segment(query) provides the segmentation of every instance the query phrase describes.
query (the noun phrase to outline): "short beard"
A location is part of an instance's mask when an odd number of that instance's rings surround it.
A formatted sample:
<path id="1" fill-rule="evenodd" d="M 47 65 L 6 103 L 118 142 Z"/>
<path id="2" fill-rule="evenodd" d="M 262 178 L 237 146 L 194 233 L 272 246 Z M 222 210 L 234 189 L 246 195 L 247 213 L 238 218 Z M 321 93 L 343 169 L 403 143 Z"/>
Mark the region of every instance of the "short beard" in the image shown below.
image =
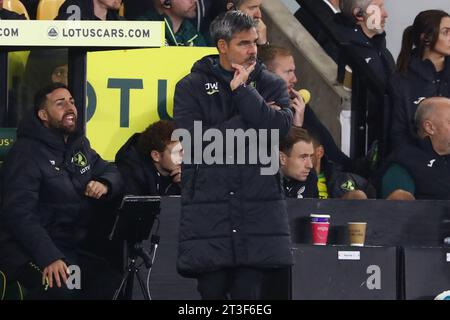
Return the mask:
<path id="1" fill-rule="evenodd" d="M 75 125 L 72 127 L 66 127 L 61 124 L 61 122 L 55 122 L 51 121 L 53 122 L 49 122 L 49 127 L 53 129 L 55 131 L 63 135 L 70 135 L 76 132 L 77 131 L 77 127 L 76 122 L 75 120 Z"/>

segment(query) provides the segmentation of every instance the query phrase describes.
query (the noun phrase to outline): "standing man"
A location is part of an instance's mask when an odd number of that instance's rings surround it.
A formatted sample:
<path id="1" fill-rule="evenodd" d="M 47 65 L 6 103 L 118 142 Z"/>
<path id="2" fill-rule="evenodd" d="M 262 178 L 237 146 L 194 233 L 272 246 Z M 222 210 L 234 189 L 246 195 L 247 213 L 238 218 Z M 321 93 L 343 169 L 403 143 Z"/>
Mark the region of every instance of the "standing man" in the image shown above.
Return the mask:
<path id="1" fill-rule="evenodd" d="M 367 65 L 372 72 L 370 76 L 375 78 L 376 82 L 382 88 L 381 92 L 384 92 L 390 76 L 395 71 L 395 62 L 392 55 L 386 46 L 386 39 L 385 26 L 388 14 L 384 6 L 384 0 L 340 0 L 341 13 L 336 15 L 336 31 L 339 41 L 349 43 L 351 51 L 358 60 L 353 62 L 363 65 Z M 345 61 L 341 59 L 340 61 L 345 63 Z"/>
<path id="2" fill-rule="evenodd" d="M 332 28 L 335 24 L 335 15 L 340 12 L 340 0 L 297 0 L 301 7 L 295 14 L 295 16 L 300 23 L 306 28 L 311 35 L 321 46 L 330 57 L 338 64 L 339 49 L 333 39 L 327 32 L 325 28 Z"/>
<path id="3" fill-rule="evenodd" d="M 83 253 L 81 243 L 86 239 L 91 218 L 99 214 L 99 205 L 112 200 L 121 193 L 122 183 L 119 173 L 115 167 L 105 161 L 90 147 L 89 142 L 77 128 L 77 110 L 70 92 L 63 84 L 52 84 L 36 94 L 35 101 L 35 112 L 30 114 L 21 124 L 18 130 L 18 140 L 10 151 L 2 169 L 2 204 L 0 216 L 0 267 L 10 278 L 20 282 L 26 289 L 31 299 L 69 299 L 78 297 L 107 299 L 112 297 L 120 276 L 112 271 L 103 260 Z M 66 284 L 70 264 L 80 267 L 81 290 L 70 290 Z M 88 242 L 86 251 L 94 244 Z M 102 227 L 97 224 L 96 232 Z"/>
<path id="4" fill-rule="evenodd" d="M 227 10 L 237 10 L 241 11 L 250 16 L 254 19 L 256 26 L 258 37 L 257 42 L 258 46 L 263 46 L 268 44 L 267 35 L 267 28 L 265 23 L 263 22 L 262 17 L 261 8 L 262 0 L 228 0 L 227 6 Z"/>
<path id="5" fill-rule="evenodd" d="M 241 147 L 228 149 L 225 158 L 209 165 L 202 161 L 192 160 L 192 155 L 183 144 L 182 204 L 179 251 L 177 265 L 179 273 L 184 276 L 197 278 L 199 291 L 203 299 L 259 299 L 264 271 L 286 267 L 292 264 L 288 218 L 279 174 L 263 175 L 261 160 L 256 164 L 236 164 L 235 159 L 250 154 L 261 153 L 262 147 L 249 144 L 245 137 Z M 188 130 L 192 138 L 198 136 L 194 129 L 200 121 L 203 126 L 223 136 L 223 145 L 228 145 L 252 130 L 264 134 L 276 132 L 283 138 L 291 126 L 292 116 L 286 87 L 283 81 L 268 71 L 257 60 L 257 34 L 255 21 L 249 16 L 239 11 L 229 11 L 214 20 L 211 26 L 211 36 L 220 54 L 205 57 L 195 64 L 190 74 L 178 83 L 175 92 L 174 117 L 178 128 Z M 193 142 L 205 152 L 212 147 L 201 141 Z M 281 108 L 272 108 L 273 103 Z M 273 160 L 278 164 L 278 156 Z"/>

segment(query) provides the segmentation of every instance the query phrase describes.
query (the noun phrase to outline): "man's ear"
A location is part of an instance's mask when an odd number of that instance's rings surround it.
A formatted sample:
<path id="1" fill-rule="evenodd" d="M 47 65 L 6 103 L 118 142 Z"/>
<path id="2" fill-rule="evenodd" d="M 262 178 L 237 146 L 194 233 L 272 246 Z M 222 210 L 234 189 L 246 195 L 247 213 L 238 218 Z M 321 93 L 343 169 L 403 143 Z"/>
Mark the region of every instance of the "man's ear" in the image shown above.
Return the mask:
<path id="1" fill-rule="evenodd" d="M 317 147 L 316 150 L 316 155 L 318 159 L 322 159 L 324 155 L 325 151 L 324 152 L 324 147 L 321 145 Z"/>
<path id="2" fill-rule="evenodd" d="M 150 154 L 151 158 L 152 158 L 153 162 L 157 163 L 160 162 L 161 158 L 161 156 L 159 152 L 155 150 L 152 150 Z"/>
<path id="3" fill-rule="evenodd" d="M 363 9 L 358 7 L 355 7 L 353 11 L 353 15 L 355 19 L 357 22 L 361 22 L 365 20 L 364 19 L 365 14 Z"/>
<path id="4" fill-rule="evenodd" d="M 224 39 L 220 39 L 219 41 L 218 39 L 217 45 L 219 53 L 226 53 L 227 47 L 228 46 L 225 40 Z"/>
<path id="5" fill-rule="evenodd" d="M 433 123 L 429 120 L 425 120 L 422 125 L 422 129 L 423 133 L 427 136 L 431 136 L 434 135 L 434 131 L 435 131 Z"/>
<path id="6" fill-rule="evenodd" d="M 283 166 L 285 166 L 287 161 L 287 157 L 288 158 L 286 154 L 284 152 L 280 151 L 280 164 Z"/>
<path id="7" fill-rule="evenodd" d="M 226 7 L 227 11 L 234 10 L 236 10 L 235 6 L 233 2 L 228 1 Z"/>
<path id="8" fill-rule="evenodd" d="M 37 114 L 39 119 L 42 121 L 48 121 L 48 115 L 46 111 L 47 110 L 41 109 L 40 109 Z"/>

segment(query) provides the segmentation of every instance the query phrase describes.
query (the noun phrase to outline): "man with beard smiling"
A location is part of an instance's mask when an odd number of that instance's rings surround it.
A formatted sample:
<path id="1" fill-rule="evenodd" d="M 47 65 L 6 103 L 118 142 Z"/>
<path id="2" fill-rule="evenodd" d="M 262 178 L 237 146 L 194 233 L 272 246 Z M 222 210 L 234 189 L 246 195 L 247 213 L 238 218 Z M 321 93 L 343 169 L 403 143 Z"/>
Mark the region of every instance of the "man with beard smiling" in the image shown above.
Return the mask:
<path id="1" fill-rule="evenodd" d="M 9 154 L 2 168 L 2 206 L 0 216 L 0 270 L 5 271 L 9 278 L 19 281 L 27 290 L 29 299 L 69 299 L 77 297 L 106 299 L 112 297 L 120 276 L 114 273 L 105 262 L 81 251 L 82 241 L 86 240 L 88 227 L 94 211 L 98 213 L 101 204 L 112 200 L 121 193 L 122 184 L 119 172 L 115 167 L 103 160 L 90 146 L 89 142 L 77 128 L 77 111 L 72 96 L 64 84 L 52 84 L 35 95 L 35 113 L 24 119 L 18 129 L 18 139 Z M 67 286 L 68 268 L 71 264 L 80 267 L 81 290 L 70 290 Z M 102 226 L 96 226 L 97 231 Z"/>
<path id="2" fill-rule="evenodd" d="M 285 200 L 282 193 L 281 180 L 279 173 L 265 175 L 260 171 L 263 167 L 261 159 L 255 164 L 245 161 L 236 164 L 236 159 L 266 152 L 261 144 L 253 146 L 247 140 L 237 148 L 237 153 L 227 148 L 226 155 L 215 155 L 221 159 L 210 165 L 200 159 L 192 159 L 192 154 L 183 145 L 182 203 L 177 267 L 182 276 L 197 278 L 199 291 L 203 299 L 260 299 L 265 271 L 286 268 L 293 263 L 290 247 L 290 237 Z M 284 81 L 267 70 L 257 59 L 257 43 L 258 37 L 255 20 L 241 11 L 229 11 L 215 19 L 211 25 L 211 36 L 220 54 L 208 56 L 195 63 L 190 73 L 176 85 L 174 104 L 174 117 L 177 128 L 188 130 L 191 137 L 197 138 L 194 128 L 196 121 L 201 121 L 204 129 L 214 129 L 222 134 L 224 145 L 229 145 L 249 131 L 272 136 L 273 132 L 278 132 L 280 137 L 284 137 L 291 127 L 292 113 L 289 107 L 289 97 Z M 202 151 L 210 147 L 195 139 L 194 146 L 199 144 Z M 280 108 L 271 108 L 272 103 Z"/>

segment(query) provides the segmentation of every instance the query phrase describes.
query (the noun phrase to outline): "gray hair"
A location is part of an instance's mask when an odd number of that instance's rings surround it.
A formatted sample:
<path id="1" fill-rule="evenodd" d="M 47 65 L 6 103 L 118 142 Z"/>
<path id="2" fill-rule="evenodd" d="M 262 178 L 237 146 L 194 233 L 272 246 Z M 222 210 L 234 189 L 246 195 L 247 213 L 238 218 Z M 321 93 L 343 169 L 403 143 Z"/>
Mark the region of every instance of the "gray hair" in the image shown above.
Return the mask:
<path id="1" fill-rule="evenodd" d="M 228 43 L 233 37 L 237 33 L 248 30 L 252 28 L 256 28 L 256 22 L 248 15 L 240 11 L 236 11 L 232 10 L 224 13 L 218 16 L 212 23 L 210 27 L 210 33 L 211 37 L 217 47 L 217 45 L 219 40 L 223 39 Z"/>
<path id="2" fill-rule="evenodd" d="M 341 0 L 340 3 L 340 7 L 342 14 L 346 17 L 350 18 L 354 18 L 354 9 L 357 8 L 361 8 L 363 11 L 365 13 L 369 5 L 371 4 L 372 0 Z"/>

